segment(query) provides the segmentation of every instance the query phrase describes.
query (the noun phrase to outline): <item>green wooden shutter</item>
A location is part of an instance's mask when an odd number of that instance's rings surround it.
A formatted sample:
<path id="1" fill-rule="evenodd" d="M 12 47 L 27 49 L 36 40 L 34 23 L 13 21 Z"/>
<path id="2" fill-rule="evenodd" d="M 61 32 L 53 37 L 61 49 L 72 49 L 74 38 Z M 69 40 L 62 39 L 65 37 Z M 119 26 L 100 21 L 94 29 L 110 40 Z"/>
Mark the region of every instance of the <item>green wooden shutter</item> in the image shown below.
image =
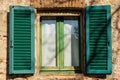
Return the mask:
<path id="1" fill-rule="evenodd" d="M 10 16 L 9 23 L 10 21 L 9 36 L 9 74 L 33 74 L 34 72 L 34 8 L 29 6 L 10 6 Z"/>
<path id="2" fill-rule="evenodd" d="M 108 5 L 106 6 L 90 6 L 86 7 L 86 73 L 89 74 L 110 74 L 112 71 L 112 56 L 111 39 L 111 15 L 110 6 Z"/>

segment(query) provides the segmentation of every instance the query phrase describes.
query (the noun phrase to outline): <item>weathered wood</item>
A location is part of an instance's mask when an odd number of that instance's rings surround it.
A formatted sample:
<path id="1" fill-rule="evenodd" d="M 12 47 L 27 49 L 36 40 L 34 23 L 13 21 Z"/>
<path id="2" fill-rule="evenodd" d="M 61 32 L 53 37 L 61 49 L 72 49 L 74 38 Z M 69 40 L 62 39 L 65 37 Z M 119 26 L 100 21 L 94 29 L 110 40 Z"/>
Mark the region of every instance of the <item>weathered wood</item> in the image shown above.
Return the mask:
<path id="1" fill-rule="evenodd" d="M 40 8 L 82 8 L 84 3 L 84 0 L 30 0 L 30 4 L 36 8 L 42 9 Z"/>

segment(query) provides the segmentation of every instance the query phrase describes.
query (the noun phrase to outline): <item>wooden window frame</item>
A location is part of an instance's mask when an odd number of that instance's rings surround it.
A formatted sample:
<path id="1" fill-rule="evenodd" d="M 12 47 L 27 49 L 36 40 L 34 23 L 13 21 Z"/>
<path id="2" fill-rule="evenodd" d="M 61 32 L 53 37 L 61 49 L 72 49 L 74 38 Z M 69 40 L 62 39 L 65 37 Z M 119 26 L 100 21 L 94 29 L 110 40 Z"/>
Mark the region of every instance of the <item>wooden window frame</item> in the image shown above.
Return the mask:
<path id="1" fill-rule="evenodd" d="M 40 71 L 41 75 L 43 73 L 51 74 L 49 73 L 53 74 L 51 73 L 55 74 L 53 73 L 63 73 L 68 74 L 66 73 L 71 74 L 78 72 L 81 72 L 81 49 L 80 45 L 79 46 L 80 50 L 79 51 L 80 55 L 79 53 L 79 67 L 75 68 L 72 66 L 64 67 L 64 59 L 63 62 L 60 58 L 60 56 L 63 56 L 64 55 L 63 51 L 60 55 L 56 56 L 58 57 L 56 58 L 60 60 L 57 60 L 58 65 L 55 67 L 43 67 L 41 66 L 42 64 L 42 54 L 41 56 L 42 52 L 41 49 L 43 48 L 39 47 L 40 49 L 39 48 L 40 59 Z M 50 17 L 54 16 L 59 17 L 57 16 L 62 17 L 60 16 L 64 17 L 65 16 L 70 17 L 75 16 L 73 17 L 78 17 L 79 32 L 82 32 L 80 31 L 81 29 L 81 24 L 80 23 L 82 22 L 80 22 L 82 18 L 80 15 L 80 14 L 75 15 L 71 14 L 69 15 L 63 14 L 65 15 L 60 15 L 56 14 L 51 16 L 48 15 L 46 16 L 46 14 L 42 15 L 41 13 L 39 17 L 40 21 L 39 19 L 40 23 L 39 22 L 40 27 L 40 33 L 39 31 L 40 35 L 40 40 L 41 40 L 41 36 L 42 36 L 41 34 L 42 30 L 41 32 L 42 29 L 41 28 L 42 24 L 41 26 L 41 21 L 40 17 L 44 17 L 42 16 L 46 17 L 48 16 L 49 17 Z M 57 27 L 58 25 L 62 25 L 64 28 L 63 24 L 63 21 L 57 21 L 61 19 L 56 19 L 57 22 L 56 23 Z M 81 37 L 81 33 L 79 33 L 79 38 Z M 81 44 L 81 40 L 79 39 L 79 44 L 80 44 Z M 59 36 L 59 33 L 57 33 L 57 36 Z M 42 46 L 41 43 L 41 41 L 40 42 L 40 46 Z M 63 33 L 62 31 L 64 30 L 60 31 Z M 58 32 L 58 29 L 57 30 Z M 64 42 L 64 39 L 63 40 Z"/>

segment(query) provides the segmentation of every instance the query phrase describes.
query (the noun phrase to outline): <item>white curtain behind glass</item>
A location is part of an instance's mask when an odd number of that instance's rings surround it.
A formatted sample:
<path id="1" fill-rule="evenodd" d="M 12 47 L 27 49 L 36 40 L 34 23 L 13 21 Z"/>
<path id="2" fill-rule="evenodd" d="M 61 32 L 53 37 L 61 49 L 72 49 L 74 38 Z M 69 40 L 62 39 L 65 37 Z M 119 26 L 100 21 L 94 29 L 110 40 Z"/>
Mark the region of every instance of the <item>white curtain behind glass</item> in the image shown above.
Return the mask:
<path id="1" fill-rule="evenodd" d="M 79 39 L 78 28 L 78 20 L 64 20 L 64 65 L 67 66 L 79 66 L 79 48 L 78 45 L 79 47 L 79 42 L 78 37 Z"/>
<path id="2" fill-rule="evenodd" d="M 56 20 L 42 20 L 42 66 L 56 66 Z"/>

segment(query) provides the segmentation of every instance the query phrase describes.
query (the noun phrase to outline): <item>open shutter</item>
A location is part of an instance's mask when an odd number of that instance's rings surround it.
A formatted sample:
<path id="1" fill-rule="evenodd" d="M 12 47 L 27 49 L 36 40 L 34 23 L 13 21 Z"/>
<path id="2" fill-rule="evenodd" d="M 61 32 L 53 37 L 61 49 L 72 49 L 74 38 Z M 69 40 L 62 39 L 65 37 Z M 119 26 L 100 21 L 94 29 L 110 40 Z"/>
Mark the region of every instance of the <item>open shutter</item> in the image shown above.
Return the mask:
<path id="1" fill-rule="evenodd" d="M 86 73 L 89 74 L 110 74 L 112 71 L 112 56 L 111 39 L 111 15 L 110 6 L 108 5 L 106 6 L 90 6 L 86 7 Z"/>
<path id="2" fill-rule="evenodd" d="M 30 7 L 26 6 L 27 7 L 23 6 L 10 6 L 10 16 L 9 23 L 10 21 L 9 36 L 9 74 L 33 74 L 34 72 L 34 8 L 29 6 Z"/>

